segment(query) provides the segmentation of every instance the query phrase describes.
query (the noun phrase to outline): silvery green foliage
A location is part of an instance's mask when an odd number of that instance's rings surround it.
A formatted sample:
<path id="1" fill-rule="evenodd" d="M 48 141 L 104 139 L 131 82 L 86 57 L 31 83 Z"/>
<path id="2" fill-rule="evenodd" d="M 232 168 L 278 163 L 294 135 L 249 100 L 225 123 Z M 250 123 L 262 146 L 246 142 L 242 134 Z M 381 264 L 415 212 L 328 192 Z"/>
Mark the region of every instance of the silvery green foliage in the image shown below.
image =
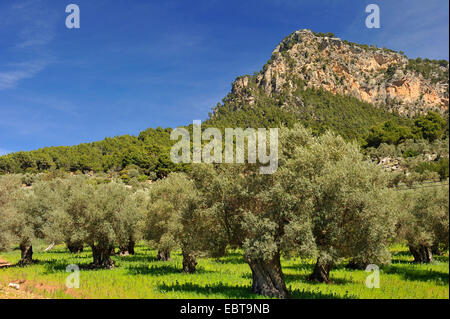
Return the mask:
<path id="1" fill-rule="evenodd" d="M 395 219 L 390 208 L 391 192 L 386 188 L 387 180 L 385 173 L 375 165 L 365 160 L 356 144 L 348 143 L 330 132 L 318 137 L 305 128 L 298 126 L 293 129 L 282 129 L 280 137 L 281 146 L 278 172 L 266 177 L 257 173 L 256 166 L 250 164 L 213 166 L 209 165 L 194 166 L 192 174 L 207 201 L 206 205 L 218 221 L 215 230 L 217 236 L 226 238 L 228 243 L 238 245 L 244 248 L 245 255 L 249 257 L 268 260 L 277 253 L 320 255 L 325 260 L 335 261 L 343 257 L 355 257 L 362 262 L 387 262 L 389 258 L 387 246 L 394 232 Z"/>
<path id="2" fill-rule="evenodd" d="M 20 188 L 20 178 L 16 176 L 10 175 L 0 176 L 0 251 L 9 249 L 15 240 L 17 240 L 12 232 L 13 228 L 14 222 L 17 216 L 17 212 L 15 208 L 15 202 L 17 201 Z"/>
<path id="3" fill-rule="evenodd" d="M 113 245 L 117 244 L 120 246 L 127 246 L 130 241 L 135 242 L 140 239 L 140 225 L 142 218 L 143 211 L 140 205 L 144 201 L 142 192 L 133 193 L 131 189 L 127 188 L 124 184 L 116 182 L 110 182 L 112 183 L 98 185 L 95 193 L 96 197 L 96 209 L 104 214 L 105 218 L 111 225 L 113 232 Z"/>
<path id="4" fill-rule="evenodd" d="M 169 252 L 177 247 L 190 253 L 195 253 L 200 250 L 202 234 L 201 227 L 203 225 L 201 212 L 198 208 L 199 196 L 194 184 L 184 173 L 171 173 L 168 177 L 153 183 L 149 190 L 147 200 L 144 204 L 144 238 L 156 243 L 159 249 Z"/>
<path id="5" fill-rule="evenodd" d="M 204 204 L 214 223 L 209 227 L 211 236 L 208 241 L 211 251 L 216 246 L 226 244 L 243 247 L 246 258 L 262 260 L 270 260 L 281 252 L 302 251 L 306 247 L 311 248 L 312 240 L 308 217 L 292 214 L 299 199 L 286 192 L 282 178 L 282 170 L 270 175 L 258 174 L 257 165 L 246 163 L 244 164 L 216 165 L 193 165 L 192 176 L 204 197 Z M 295 148 L 293 143 L 285 144 L 280 164 L 285 162 L 284 155 L 290 152 L 289 148 Z M 288 136 L 295 144 L 299 140 Z M 298 223 L 293 223 L 294 219 Z"/>
<path id="6" fill-rule="evenodd" d="M 449 190 L 448 186 L 435 185 L 433 187 L 413 189 L 405 191 L 399 192 L 398 197 L 398 205 L 401 211 L 399 218 L 399 231 L 400 239 L 406 240 L 410 246 L 419 246 L 430 247 L 434 245 L 440 245 L 443 249 L 448 249 L 449 243 Z"/>
<path id="7" fill-rule="evenodd" d="M 390 204 L 391 193 L 387 188 L 387 178 L 384 172 L 373 164 L 365 160 L 356 144 L 346 142 L 340 137 L 328 132 L 316 138 L 302 128 L 296 128 L 292 133 L 288 131 L 286 140 L 298 141 L 292 152 L 286 154 L 286 163 L 280 173 L 287 192 L 298 199 L 294 209 L 302 216 L 307 215 L 311 223 L 311 230 L 318 253 L 323 260 L 334 262 L 343 257 L 353 257 L 363 263 L 375 263 L 388 262 L 389 258 L 387 247 L 389 240 L 393 236 L 395 223 Z M 292 135 L 299 135 L 293 139 Z"/>
<path id="8" fill-rule="evenodd" d="M 61 186 L 60 193 L 61 205 L 52 212 L 49 222 L 50 236 L 54 242 L 84 242 L 89 236 L 88 222 L 91 222 L 89 211 L 92 207 L 92 200 L 95 194 L 94 192 L 95 188 L 94 184 L 88 183 L 88 179 L 83 176 L 74 176 L 63 180 Z"/>
<path id="9" fill-rule="evenodd" d="M 59 242 L 80 242 L 90 246 L 112 247 L 116 244 L 126 245 L 130 239 L 139 240 L 139 224 L 142 212 L 139 205 L 142 201 L 140 192 L 134 193 L 122 183 L 114 181 L 104 184 L 97 184 L 83 176 L 74 176 L 61 181 L 60 194 L 60 205 L 53 210 L 48 224 L 52 234 L 48 236 Z"/>
<path id="10" fill-rule="evenodd" d="M 9 208 L 3 214 L 10 213 L 5 219 L 10 238 L 14 238 L 14 242 L 17 244 L 31 245 L 33 240 L 37 238 L 47 240 L 47 234 L 51 233 L 48 222 L 52 212 L 59 204 L 58 182 L 44 182 L 40 181 L 33 184 L 34 186 L 20 187 L 20 183 L 14 190 L 9 190 L 10 203 Z M 13 176 L 4 176 L 1 180 L 16 178 Z"/>
<path id="11" fill-rule="evenodd" d="M 51 222 L 52 214 L 54 211 L 63 207 L 64 202 L 61 196 L 64 190 L 64 180 L 57 178 L 49 181 L 40 181 L 33 184 L 31 188 L 22 190 L 26 193 L 23 201 L 18 206 L 19 211 L 26 215 L 28 222 L 27 221 L 28 226 L 32 227 L 33 236 L 49 242 L 53 242 L 55 238 L 53 238 L 53 231 Z"/>

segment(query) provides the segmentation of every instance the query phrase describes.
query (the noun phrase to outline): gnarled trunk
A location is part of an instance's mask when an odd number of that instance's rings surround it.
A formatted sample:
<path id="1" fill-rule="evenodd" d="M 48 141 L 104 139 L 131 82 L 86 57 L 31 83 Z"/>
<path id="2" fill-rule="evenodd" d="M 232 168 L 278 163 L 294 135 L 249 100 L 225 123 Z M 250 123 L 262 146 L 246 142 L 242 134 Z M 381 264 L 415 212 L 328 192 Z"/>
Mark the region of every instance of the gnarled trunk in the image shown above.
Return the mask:
<path id="1" fill-rule="evenodd" d="M 92 268 L 105 268 L 110 269 L 114 267 L 114 262 L 110 259 L 112 250 L 115 247 L 99 245 L 95 246 L 96 245 L 91 245 L 93 257 L 93 263 L 89 266 Z"/>
<path id="2" fill-rule="evenodd" d="M 276 253 L 271 260 L 255 259 L 244 257 L 251 268 L 253 281 L 252 286 L 252 292 L 258 294 L 266 296 L 282 298 L 287 298 L 289 295 L 286 286 L 281 266 L 279 253 Z"/>
<path id="3" fill-rule="evenodd" d="M 164 250 L 159 250 L 157 256 L 157 260 L 160 261 L 169 261 L 170 259 L 170 251 L 163 249 Z"/>
<path id="4" fill-rule="evenodd" d="M 441 245 L 438 243 L 434 243 L 431 248 L 431 251 L 433 255 L 435 255 L 439 256 L 444 254 L 448 249 L 448 245 Z"/>
<path id="5" fill-rule="evenodd" d="M 33 252 L 32 245 L 29 243 L 21 243 L 20 245 L 21 255 L 21 259 L 18 264 L 21 265 L 27 265 L 32 263 L 34 261 L 32 260 Z"/>
<path id="6" fill-rule="evenodd" d="M 353 259 L 349 261 L 349 263 L 345 266 L 347 269 L 358 270 L 365 270 L 369 264 L 368 263 L 364 263 L 360 261 Z"/>
<path id="7" fill-rule="evenodd" d="M 411 253 L 414 257 L 414 262 L 417 263 L 431 263 L 433 260 L 431 247 L 422 245 L 414 246 L 409 245 L 409 249 Z"/>
<path id="8" fill-rule="evenodd" d="M 128 245 L 119 246 L 120 254 L 121 255 L 125 256 L 126 255 L 134 255 L 135 253 L 135 249 L 134 251 L 135 246 L 135 242 L 134 241 L 130 239 L 127 244 Z"/>
<path id="9" fill-rule="evenodd" d="M 309 280 L 318 282 L 331 283 L 329 276 L 330 270 L 332 269 L 333 265 L 332 263 L 324 261 L 321 257 L 318 257 L 317 260 L 313 273 L 309 276 Z"/>
<path id="10" fill-rule="evenodd" d="M 128 243 L 128 253 L 132 255 L 136 254 L 135 253 L 135 241 L 130 239 L 130 241 Z"/>
<path id="11" fill-rule="evenodd" d="M 226 250 L 227 246 L 226 244 L 224 245 L 220 245 L 216 247 L 217 248 L 213 250 L 211 254 L 211 257 L 216 258 L 224 257 L 226 254 Z"/>
<path id="12" fill-rule="evenodd" d="M 194 273 L 196 269 L 197 262 L 195 257 L 192 253 L 184 251 L 182 251 L 183 259 L 183 271 L 187 273 Z"/>
<path id="13" fill-rule="evenodd" d="M 66 242 L 66 245 L 68 249 L 71 253 L 79 253 L 83 252 L 83 243 L 81 242 Z"/>

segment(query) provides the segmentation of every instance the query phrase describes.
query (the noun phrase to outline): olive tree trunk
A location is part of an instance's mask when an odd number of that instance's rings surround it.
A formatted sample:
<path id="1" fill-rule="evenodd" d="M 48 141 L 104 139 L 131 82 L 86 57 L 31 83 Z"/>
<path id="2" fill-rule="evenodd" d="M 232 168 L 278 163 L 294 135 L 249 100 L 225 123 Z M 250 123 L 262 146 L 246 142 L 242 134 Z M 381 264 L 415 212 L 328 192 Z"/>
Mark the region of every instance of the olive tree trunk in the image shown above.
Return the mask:
<path id="1" fill-rule="evenodd" d="M 368 263 L 364 263 L 353 259 L 349 261 L 349 263 L 345 266 L 347 269 L 358 270 L 365 270 L 369 264 Z"/>
<path id="2" fill-rule="evenodd" d="M 136 245 L 135 241 L 130 239 L 130 241 L 128 243 L 128 253 L 132 255 L 136 254 L 135 253 L 135 243 Z"/>
<path id="3" fill-rule="evenodd" d="M 183 258 L 183 271 L 187 273 L 193 273 L 196 271 L 196 267 L 197 263 L 196 258 L 191 252 L 188 252 L 183 250 L 182 252 Z"/>
<path id="4" fill-rule="evenodd" d="M 134 255 L 135 253 L 135 241 L 134 241 L 130 239 L 127 244 L 128 245 L 119 246 L 120 254 L 121 255 Z"/>
<path id="5" fill-rule="evenodd" d="M 317 261 L 312 274 L 309 276 L 309 280 L 318 282 L 331 283 L 329 276 L 330 270 L 332 269 L 333 265 L 332 263 L 324 261 L 321 257 L 317 257 Z"/>
<path id="6" fill-rule="evenodd" d="M 110 269 L 114 267 L 114 263 L 111 259 L 111 253 L 114 248 L 108 245 L 91 245 L 93 257 L 93 262 L 90 266 L 92 267 L 90 268 L 103 268 Z"/>
<path id="7" fill-rule="evenodd" d="M 216 258 L 218 258 L 226 256 L 226 251 L 227 245 L 219 245 L 212 251 L 211 256 L 211 257 Z"/>
<path id="8" fill-rule="evenodd" d="M 252 292 L 258 294 L 271 297 L 286 298 L 289 296 L 286 286 L 281 266 L 279 253 L 276 253 L 271 260 L 257 259 L 246 257 L 245 258 L 251 269 L 253 281 L 252 286 Z"/>
<path id="9" fill-rule="evenodd" d="M 409 245 L 409 249 L 411 253 L 414 257 L 414 262 L 417 263 L 431 263 L 433 260 L 431 247 L 423 245 L 413 246 Z"/>
<path id="10" fill-rule="evenodd" d="M 32 245 L 29 243 L 21 243 L 20 245 L 21 255 L 21 259 L 18 264 L 21 265 L 27 265 L 32 263 L 33 262 L 32 255 L 33 257 L 33 252 Z"/>
<path id="11" fill-rule="evenodd" d="M 81 242 L 66 242 L 66 245 L 68 249 L 71 253 L 79 253 L 83 252 L 83 243 Z"/>
<path id="12" fill-rule="evenodd" d="M 164 250 L 159 250 L 157 256 L 157 260 L 160 261 L 169 261 L 170 259 L 170 251 L 168 250 L 162 249 Z"/>
<path id="13" fill-rule="evenodd" d="M 435 243 L 431 248 L 432 254 L 434 255 L 438 255 L 438 256 L 443 254 L 448 248 L 449 247 L 440 247 L 439 243 Z"/>

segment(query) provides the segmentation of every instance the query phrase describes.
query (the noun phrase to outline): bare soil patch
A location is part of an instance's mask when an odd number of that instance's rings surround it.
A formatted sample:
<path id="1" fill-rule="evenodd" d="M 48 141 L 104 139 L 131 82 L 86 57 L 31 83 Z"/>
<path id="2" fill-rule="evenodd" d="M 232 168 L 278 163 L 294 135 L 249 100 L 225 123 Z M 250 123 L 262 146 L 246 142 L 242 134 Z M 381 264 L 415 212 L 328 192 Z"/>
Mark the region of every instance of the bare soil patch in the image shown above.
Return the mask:
<path id="1" fill-rule="evenodd" d="M 12 266 L 12 264 L 5 260 L 0 257 L 0 268 Z"/>
<path id="2" fill-rule="evenodd" d="M 0 283 L 0 299 L 44 299 L 44 297 L 38 295 L 27 290 L 26 289 L 25 287 L 21 286 L 20 289 L 16 289 L 8 286 L 8 284 L 6 284 Z"/>

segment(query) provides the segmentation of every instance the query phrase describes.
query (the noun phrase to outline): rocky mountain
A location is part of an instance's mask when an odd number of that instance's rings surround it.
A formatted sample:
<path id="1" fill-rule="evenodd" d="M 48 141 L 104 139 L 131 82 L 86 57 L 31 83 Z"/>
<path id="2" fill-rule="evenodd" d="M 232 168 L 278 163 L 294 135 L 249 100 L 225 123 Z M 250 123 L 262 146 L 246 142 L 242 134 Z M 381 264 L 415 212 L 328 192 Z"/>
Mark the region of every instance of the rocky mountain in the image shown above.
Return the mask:
<path id="1" fill-rule="evenodd" d="M 227 100 L 239 108 L 239 105 L 256 105 L 263 95 L 274 99 L 280 107 L 296 110 L 304 102 L 294 93 L 299 90 L 312 89 L 323 89 L 334 94 L 350 96 L 396 113 L 409 117 L 432 110 L 442 113 L 448 112 L 449 100 L 449 85 L 448 81 L 449 65 L 446 60 L 409 59 L 401 52 L 397 52 L 387 49 L 353 43 L 337 38 L 332 34 L 318 34 L 306 29 L 295 32 L 286 37 L 274 50 L 271 58 L 261 71 L 253 75 L 243 76 L 236 79 L 232 86 L 232 91 Z"/>
<path id="2" fill-rule="evenodd" d="M 331 34 L 317 34 L 309 30 L 299 30 L 282 40 L 260 72 L 250 75 L 238 77 L 234 82 L 230 93 L 214 109 L 207 120 L 202 123 L 202 127 L 233 128 L 291 127 L 298 122 L 318 134 L 330 130 L 349 140 L 356 140 L 360 145 L 377 147 L 386 144 L 395 150 L 386 151 L 375 149 L 372 157 L 380 161 L 385 158 L 412 157 L 416 158 L 418 154 L 443 154 L 447 162 L 435 164 L 437 170 L 447 170 L 440 176 L 448 176 L 448 157 L 441 151 L 430 151 L 408 144 L 405 149 L 398 145 L 401 141 L 417 138 L 433 140 L 438 139 L 436 149 L 448 149 L 448 139 L 442 144 L 439 139 L 444 135 L 448 137 L 448 121 L 429 113 L 430 118 L 407 118 L 433 110 L 442 114 L 447 113 L 449 100 L 448 81 L 449 64 L 446 60 L 410 59 L 400 52 L 357 44 L 336 38 Z M 47 147 L 29 152 L 17 152 L 0 157 L 0 174 L 10 173 L 67 172 L 107 172 L 120 175 L 124 181 L 163 177 L 173 171 L 187 170 L 187 166 L 170 162 L 170 149 L 174 142 L 170 140 L 171 128 L 150 128 L 135 136 L 125 135 L 73 146 Z M 392 165 L 397 169 L 404 161 L 399 160 Z M 429 161 L 424 158 L 419 161 Z"/>

